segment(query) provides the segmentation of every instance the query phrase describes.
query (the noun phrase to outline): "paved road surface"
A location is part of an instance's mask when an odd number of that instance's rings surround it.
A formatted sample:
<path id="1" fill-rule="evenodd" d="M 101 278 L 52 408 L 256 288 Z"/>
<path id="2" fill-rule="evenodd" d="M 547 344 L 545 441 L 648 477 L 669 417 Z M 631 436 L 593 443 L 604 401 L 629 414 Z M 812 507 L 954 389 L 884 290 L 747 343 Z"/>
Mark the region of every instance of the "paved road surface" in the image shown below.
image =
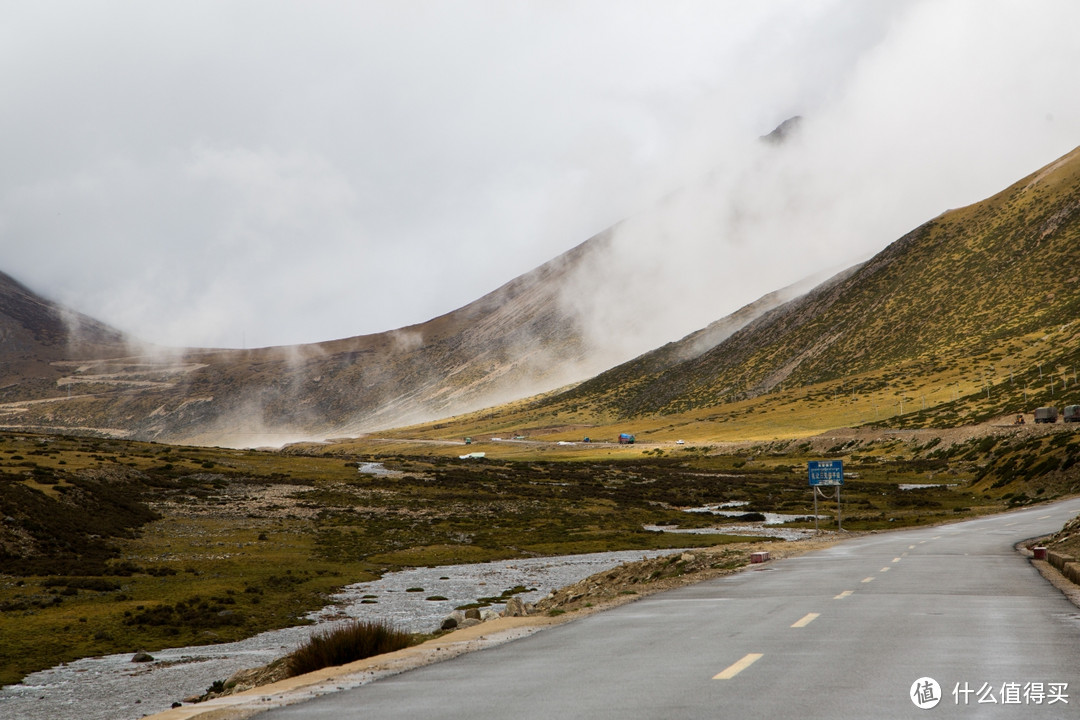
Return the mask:
<path id="1" fill-rule="evenodd" d="M 538 633 L 532 637 L 354 689 L 259 715 L 259 720 L 511 719 L 516 720 L 705 718 L 836 719 L 899 718 L 1080 718 L 1080 612 L 1011 548 L 1017 541 L 1056 530 L 1080 509 L 1080 499 L 948 526 L 860 537 L 822 552 L 765 565 L 750 571 L 666 593 Z M 926 676 L 940 684 L 937 707 L 921 710 L 912 699 L 912 684 Z"/>

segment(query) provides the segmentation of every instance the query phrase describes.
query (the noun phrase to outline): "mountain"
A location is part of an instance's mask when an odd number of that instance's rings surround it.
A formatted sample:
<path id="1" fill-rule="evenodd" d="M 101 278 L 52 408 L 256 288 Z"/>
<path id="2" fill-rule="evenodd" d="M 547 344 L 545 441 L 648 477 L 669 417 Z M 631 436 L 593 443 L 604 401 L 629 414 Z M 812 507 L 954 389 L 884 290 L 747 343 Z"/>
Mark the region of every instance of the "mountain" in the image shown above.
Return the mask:
<path id="1" fill-rule="evenodd" d="M 52 363 L 65 360 L 75 361 L 117 354 L 123 350 L 127 340 L 121 332 L 82 314 L 61 307 L 42 298 L 8 275 L 0 273 L 0 397 L 7 393 L 14 381 L 35 385 L 44 390 L 65 373 Z"/>
<path id="2" fill-rule="evenodd" d="M 656 307 L 642 297 L 650 272 L 613 228 L 456 311 L 408 328 L 316 344 L 248 350 L 174 349 L 142 346 L 98 322 L 51 304 L 8 278 L 0 287 L 1 360 L 0 427 L 114 435 L 172 442 L 248 446 L 349 435 L 458 415 L 538 393 L 549 394 L 526 404 L 530 416 L 512 420 L 553 427 L 697 413 L 739 412 L 743 425 L 750 412 L 761 416 L 759 434 L 770 433 L 779 416 L 760 414 L 759 400 L 783 412 L 791 434 L 809 423 L 832 427 L 885 421 L 898 425 L 957 424 L 1073 401 L 1080 336 L 1080 154 L 1078 149 L 983 202 L 943 213 L 907 234 L 870 260 L 838 275 L 806 294 L 805 286 L 778 291 L 682 339 L 641 355 L 642 344 L 670 325 L 683 306 Z M 841 395 L 845 408 L 824 417 L 821 407 Z M 628 341 L 615 349 L 608 340 L 617 335 Z M 592 284 L 604 292 L 582 293 Z M 560 394 L 549 391 L 579 383 Z"/>
<path id="3" fill-rule="evenodd" d="M 1080 403 L 1076 371 L 1080 353 L 1080 157 L 1079 148 L 983 202 L 944 213 L 908 233 L 867 262 L 838 275 L 807 294 L 766 311 L 708 350 L 679 361 L 680 349 L 696 343 L 693 336 L 609 370 L 570 390 L 531 406 L 538 413 L 584 408 L 596 418 L 623 419 L 676 414 L 750 400 L 801 387 L 802 403 L 841 392 L 852 400 L 875 398 L 874 415 L 886 404 L 900 408 L 898 424 L 954 424 L 1028 410 L 1035 404 Z"/>
<path id="4" fill-rule="evenodd" d="M 458 310 L 419 324 L 387 332 L 313 344 L 244 350 L 166 348 L 143 345 L 95 321 L 47 301 L 10 279 L 0 287 L 0 358 L 3 362 L 0 428 L 126 436 L 146 440 L 244 446 L 278 444 L 297 439 L 348 435 L 471 411 L 585 379 L 628 357 L 615 355 L 589 336 L 581 324 L 590 307 L 575 301 L 575 289 L 593 273 L 602 273 L 613 250 L 610 232 L 604 232 Z M 791 296 L 794 290 L 770 295 L 723 325 L 725 335 Z M 715 329 L 706 332 L 700 352 L 721 337 Z"/>
<path id="5" fill-rule="evenodd" d="M 580 382 L 717 317 L 716 308 L 734 304 L 716 272 L 731 265 L 723 227 L 704 221 L 725 191 L 713 178 L 696 188 L 685 188 L 462 308 L 417 325 L 386 332 L 319 343 L 248 350 L 168 348 L 145 345 L 87 317 L 43 299 L 4 275 L 0 294 L 0 427 L 112 435 L 175 442 L 251 446 L 359 433 L 462 413 Z M 809 287 L 805 285 L 774 292 L 699 333 L 677 353 L 680 361 L 704 351 L 746 323 Z M 756 144 L 757 169 L 768 168 L 778 149 Z M 772 143 L 790 134 L 799 122 L 794 117 L 767 136 Z"/>
<path id="6" fill-rule="evenodd" d="M 773 144 L 781 144 L 798 131 L 803 122 L 804 118 L 800 115 L 796 115 L 784 121 L 772 131 L 766 135 L 761 136 L 760 140 Z"/>

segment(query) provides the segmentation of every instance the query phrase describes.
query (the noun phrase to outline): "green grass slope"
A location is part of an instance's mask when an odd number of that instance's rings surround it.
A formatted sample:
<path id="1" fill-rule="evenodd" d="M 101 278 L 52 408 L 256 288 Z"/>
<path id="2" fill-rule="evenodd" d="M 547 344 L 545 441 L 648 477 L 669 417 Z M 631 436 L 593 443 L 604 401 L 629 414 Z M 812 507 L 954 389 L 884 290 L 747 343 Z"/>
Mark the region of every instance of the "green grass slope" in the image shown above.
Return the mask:
<path id="1" fill-rule="evenodd" d="M 1080 150 L 1076 150 L 984 202 L 945 213 L 910 232 L 864 264 L 838 276 L 808 294 L 767 313 L 703 354 L 672 365 L 646 355 L 542 403 L 538 409 L 571 407 L 582 414 L 609 420 L 683 413 L 796 388 L 820 387 L 855 395 L 889 390 L 918 414 L 900 422 L 958 424 L 1053 402 L 1063 404 L 1074 386 L 1080 295 Z"/>

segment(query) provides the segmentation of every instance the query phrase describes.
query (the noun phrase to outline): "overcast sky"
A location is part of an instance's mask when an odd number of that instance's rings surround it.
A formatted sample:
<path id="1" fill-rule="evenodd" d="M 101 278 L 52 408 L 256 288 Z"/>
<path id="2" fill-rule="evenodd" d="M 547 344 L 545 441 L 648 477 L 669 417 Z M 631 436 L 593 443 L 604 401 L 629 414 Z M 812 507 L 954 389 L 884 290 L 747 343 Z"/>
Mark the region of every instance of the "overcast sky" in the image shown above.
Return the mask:
<path id="1" fill-rule="evenodd" d="M 401 327 L 453 310 L 670 194 L 718 171 L 730 180 L 691 194 L 670 228 L 684 254 L 700 243 L 732 243 L 730 292 L 717 302 L 713 319 L 810 272 L 861 260 L 940 211 L 983 199 L 1080 144 L 1080 2 L 972 0 L 569 1 L 513 2 L 509 0 L 289 2 L 219 0 L 0 2 L 0 268 L 41 293 L 152 342 L 172 345 L 246 347 L 320 341 Z M 737 182 L 761 158 L 746 149 L 794 113 L 807 117 L 801 138 L 771 182 L 768 199 Z M 732 223 L 699 222 L 701 207 L 736 207 L 729 216 L 768 216 L 761 230 L 726 239 Z M 663 241 L 637 229 L 633 240 L 655 250 Z"/>

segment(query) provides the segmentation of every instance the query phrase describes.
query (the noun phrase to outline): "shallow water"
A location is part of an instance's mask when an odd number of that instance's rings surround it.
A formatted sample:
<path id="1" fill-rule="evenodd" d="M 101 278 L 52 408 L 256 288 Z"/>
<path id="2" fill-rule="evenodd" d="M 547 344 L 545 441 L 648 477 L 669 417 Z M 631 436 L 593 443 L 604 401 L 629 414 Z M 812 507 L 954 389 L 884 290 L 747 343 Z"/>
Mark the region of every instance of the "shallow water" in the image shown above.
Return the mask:
<path id="1" fill-rule="evenodd" d="M 726 525 L 714 527 L 696 528 L 681 528 L 674 526 L 644 525 L 643 529 L 651 531 L 676 534 L 699 535 L 721 534 L 726 535 L 748 535 L 748 540 L 754 537 L 767 537 L 791 541 L 805 539 L 814 535 L 814 530 L 810 529 L 774 527 L 765 527 L 765 523 L 756 523 L 757 524 Z"/>
<path id="2" fill-rule="evenodd" d="M 398 477 L 404 474 L 399 471 L 393 471 L 386 468 L 382 463 L 374 462 L 362 462 L 358 464 L 358 472 L 361 474 L 382 477 Z"/>
<path id="3" fill-rule="evenodd" d="M 953 487 L 957 485 L 957 483 L 903 483 L 898 485 L 898 489 L 902 491 L 907 491 L 943 487 Z"/>
<path id="4" fill-rule="evenodd" d="M 492 597 L 520 585 L 533 590 L 518 596 L 532 603 L 554 590 L 623 563 L 682 551 L 667 550 L 646 552 L 631 551 L 424 568 L 390 573 L 375 581 L 350 585 L 332 599 L 332 604 L 308 616 L 315 624 L 267 632 L 239 642 L 152 651 L 155 663 L 131 663 L 132 653 L 85 659 L 32 674 L 20 684 L 0 689 L 0 717 L 24 720 L 56 720 L 67 717 L 82 720 L 134 720 L 169 708 L 174 701 L 204 693 L 216 680 L 225 680 L 238 670 L 264 665 L 290 652 L 313 633 L 345 618 L 387 621 L 411 632 L 434 631 L 455 606 L 474 602 L 480 597 Z M 366 595 L 375 595 L 375 604 L 361 602 Z M 430 596 L 445 596 L 446 601 L 428 601 Z M 422 588 L 424 592 L 406 592 L 411 588 Z"/>

